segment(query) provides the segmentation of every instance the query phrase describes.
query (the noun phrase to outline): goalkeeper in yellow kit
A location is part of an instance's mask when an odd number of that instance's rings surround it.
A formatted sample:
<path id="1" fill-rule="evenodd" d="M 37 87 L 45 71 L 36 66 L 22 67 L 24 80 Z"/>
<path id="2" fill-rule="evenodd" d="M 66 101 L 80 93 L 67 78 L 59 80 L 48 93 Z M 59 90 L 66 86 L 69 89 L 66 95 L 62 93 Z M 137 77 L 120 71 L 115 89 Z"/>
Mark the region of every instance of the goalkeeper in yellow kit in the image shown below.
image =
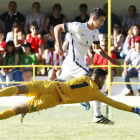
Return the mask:
<path id="1" fill-rule="evenodd" d="M 100 90 L 104 84 L 106 78 L 107 72 L 103 70 L 98 68 L 99 69 L 94 69 L 92 74 L 91 77 L 86 76 L 78 77 L 80 78 L 75 78 L 66 82 L 48 81 L 35 81 L 27 82 L 24 84 L 19 85 L 5 88 L 1 90 L 0 91 L 0 97 L 7 96 L 11 96 L 17 94 L 25 94 L 27 97 L 34 96 L 26 102 L 25 103 L 21 103 L 11 109 L 10 109 L 0 112 L 0 120 L 9 118 L 16 115 L 23 113 L 30 113 L 41 110 L 53 107 L 59 105 L 59 104 L 76 103 L 86 102 L 96 100 L 107 104 L 115 108 L 126 111 L 135 113 L 140 114 L 140 109 L 138 108 L 134 108 L 125 104 L 113 100 L 105 96 L 104 95 Z M 103 123 L 101 119 L 99 123 Z M 103 122 L 106 123 L 108 122 Z"/>

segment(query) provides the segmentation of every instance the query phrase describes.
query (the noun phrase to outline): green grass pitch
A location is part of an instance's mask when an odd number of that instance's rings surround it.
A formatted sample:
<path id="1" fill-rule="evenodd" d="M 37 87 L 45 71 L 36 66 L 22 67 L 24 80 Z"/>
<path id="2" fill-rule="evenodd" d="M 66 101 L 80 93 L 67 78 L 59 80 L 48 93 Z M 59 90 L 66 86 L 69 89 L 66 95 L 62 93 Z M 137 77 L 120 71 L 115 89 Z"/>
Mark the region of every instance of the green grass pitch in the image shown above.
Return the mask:
<path id="1" fill-rule="evenodd" d="M 27 116 L 26 117 L 23 124 L 20 123 L 18 115 L 9 119 L 0 121 L 0 140 L 140 140 L 140 121 L 120 120 L 115 120 L 115 125 L 113 126 L 99 124 L 95 124 L 90 120 L 78 120 L 80 121 L 75 120 L 61 119 L 57 119 L 38 118 L 34 116 L 34 118 L 31 118 Z"/>

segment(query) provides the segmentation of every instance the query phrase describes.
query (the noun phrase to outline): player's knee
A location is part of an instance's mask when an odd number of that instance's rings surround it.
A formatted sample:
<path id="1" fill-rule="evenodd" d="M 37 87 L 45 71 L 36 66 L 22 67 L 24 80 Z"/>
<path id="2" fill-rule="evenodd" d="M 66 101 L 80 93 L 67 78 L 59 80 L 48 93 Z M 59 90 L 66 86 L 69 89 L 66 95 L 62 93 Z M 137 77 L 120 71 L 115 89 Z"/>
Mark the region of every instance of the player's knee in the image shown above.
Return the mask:
<path id="1" fill-rule="evenodd" d="M 16 115 L 23 113 L 28 113 L 29 112 L 28 109 L 27 103 L 20 103 L 20 104 L 12 108 L 15 112 L 15 116 Z"/>
<path id="2" fill-rule="evenodd" d="M 24 84 L 19 84 L 21 85 L 17 85 L 18 91 L 17 95 L 18 94 L 26 94 L 30 91 L 28 91 L 28 87 Z"/>

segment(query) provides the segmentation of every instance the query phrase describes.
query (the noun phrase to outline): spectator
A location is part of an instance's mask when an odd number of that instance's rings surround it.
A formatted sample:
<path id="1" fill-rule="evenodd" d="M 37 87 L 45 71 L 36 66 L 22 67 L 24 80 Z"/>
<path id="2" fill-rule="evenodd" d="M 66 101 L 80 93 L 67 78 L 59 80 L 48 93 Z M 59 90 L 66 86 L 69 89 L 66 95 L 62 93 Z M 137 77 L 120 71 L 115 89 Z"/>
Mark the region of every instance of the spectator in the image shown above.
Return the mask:
<path id="1" fill-rule="evenodd" d="M 5 34 L 7 35 L 8 32 L 10 32 L 13 24 L 13 22 L 18 20 L 21 21 L 22 24 L 24 24 L 25 20 L 22 14 L 17 11 L 17 3 L 14 1 L 10 1 L 8 6 L 9 10 L 8 12 L 3 13 L 0 17 L 0 21 L 4 21 L 5 25 Z"/>
<path id="2" fill-rule="evenodd" d="M 0 65 L 3 65 L 3 60 L 6 47 L 6 42 L 4 40 L 4 36 L 5 38 L 4 32 L 1 31 L 0 34 Z"/>
<path id="3" fill-rule="evenodd" d="M 27 35 L 29 32 L 29 28 L 32 22 L 35 21 L 37 22 L 38 28 L 38 34 L 43 34 L 45 22 L 46 19 L 44 14 L 41 12 L 40 13 L 40 9 L 41 7 L 39 2 L 34 2 L 32 6 L 33 12 L 27 15 L 25 25 L 25 34 Z"/>
<path id="4" fill-rule="evenodd" d="M 60 4 L 55 4 L 53 7 L 53 14 L 52 14 L 46 19 L 45 28 L 46 33 L 48 33 L 48 28 L 49 30 L 50 26 L 55 26 L 62 23 L 66 23 L 68 21 L 65 15 L 61 14 L 62 8 Z"/>
<path id="5" fill-rule="evenodd" d="M 77 16 L 74 21 L 84 23 L 88 21 L 89 20 L 89 16 L 87 14 L 88 6 L 86 4 L 82 4 L 79 6 L 80 14 L 81 12 L 80 16 Z"/>
<path id="6" fill-rule="evenodd" d="M 44 63 L 45 64 L 46 64 L 46 60 L 50 51 L 53 50 L 54 50 L 55 39 L 54 32 L 54 26 L 50 26 L 49 30 L 49 34 L 44 35 L 44 46 L 45 50 L 43 55 Z M 47 68 L 45 68 L 45 76 L 47 73 Z"/>
<path id="7" fill-rule="evenodd" d="M 18 65 L 19 61 L 19 56 L 17 52 L 16 51 L 15 46 L 13 41 L 9 41 L 8 43 L 7 41 L 6 49 L 6 53 L 4 59 L 4 65 Z M 17 68 L 2 68 L 0 72 L 0 80 L 1 82 L 5 82 L 5 77 L 6 79 L 6 84 L 1 84 L 2 88 L 4 88 L 10 85 L 9 84 L 8 82 L 11 82 L 13 80 L 14 70 Z"/>
<path id="8" fill-rule="evenodd" d="M 49 51 L 50 50 L 54 49 L 55 38 L 54 33 L 54 26 L 50 26 L 49 30 L 49 34 L 44 35 L 44 47 L 47 51 L 48 53 Z"/>
<path id="9" fill-rule="evenodd" d="M 122 49 L 124 40 L 124 36 L 120 33 L 121 26 L 120 23 L 115 23 L 113 26 L 113 33 L 111 37 L 111 51 L 115 52 L 115 53 L 117 56 L 117 58 L 120 58 L 120 53 Z"/>
<path id="10" fill-rule="evenodd" d="M 48 57 L 46 61 L 46 65 L 61 66 L 62 66 L 62 63 L 65 58 L 67 54 L 67 51 L 66 53 L 65 51 L 63 56 L 58 55 L 57 44 L 55 44 L 55 49 L 53 51 L 49 52 L 49 53 Z M 54 80 L 59 77 L 59 76 L 61 73 L 61 68 L 53 67 L 49 69 L 48 74 L 48 80 Z"/>
<path id="11" fill-rule="evenodd" d="M 44 44 L 44 40 L 43 42 L 42 37 L 40 34 L 37 34 L 38 27 L 36 23 L 37 22 L 32 22 L 31 26 L 30 24 L 30 29 L 31 33 L 27 35 L 25 41 L 24 40 L 25 44 L 27 42 L 31 43 L 31 46 L 34 50 L 37 57 L 38 62 L 40 63 L 42 60 L 42 44 Z"/>
<path id="12" fill-rule="evenodd" d="M 131 66 L 140 66 L 140 36 L 139 36 L 137 37 L 136 37 L 134 41 L 135 43 L 135 48 L 129 50 L 125 58 L 124 64 L 124 70 L 122 74 L 123 78 L 125 82 L 130 82 L 130 78 L 137 77 L 138 77 L 140 83 L 140 68 L 140 67 L 132 68 Z M 134 95 L 132 88 L 130 84 L 126 84 L 127 93 L 125 94 L 126 96 L 130 95 Z M 140 96 L 140 84 L 139 84 L 137 88 L 137 95 Z M 125 67 L 126 65 L 130 65 L 130 67 L 128 69 Z"/>
<path id="13" fill-rule="evenodd" d="M 124 43 L 123 48 L 120 54 L 121 57 L 124 58 L 125 58 L 125 57 L 129 50 L 130 49 L 135 47 L 134 39 L 139 36 L 140 32 L 140 27 L 137 25 L 131 25 L 133 26 L 129 29 L 128 34 Z"/>
<path id="14" fill-rule="evenodd" d="M 12 26 L 12 30 L 10 33 L 9 31 L 6 38 L 6 42 L 10 41 L 14 41 L 14 43 L 17 50 L 20 45 L 21 47 L 21 43 L 22 45 L 24 38 L 25 40 L 25 36 L 22 32 L 22 27 L 20 21 L 14 21 Z"/>
<path id="15" fill-rule="evenodd" d="M 108 60 L 104 58 L 96 53 L 95 53 L 93 57 L 93 65 L 108 65 Z M 102 49 L 108 54 L 108 44 L 107 40 L 101 40 L 100 44 Z M 113 79 L 114 74 L 115 76 L 116 70 L 114 67 L 111 67 L 111 81 L 112 83 Z M 116 59 L 117 59 L 116 54 L 113 52 L 111 52 L 111 58 Z M 105 93 L 106 96 L 108 93 L 108 86 L 107 84 L 104 94 Z M 107 70 L 107 67 L 102 67 L 102 69 Z"/>
<path id="16" fill-rule="evenodd" d="M 127 32 L 132 26 L 133 25 L 135 24 L 140 25 L 140 16 L 137 12 L 136 14 L 137 10 L 136 7 L 134 5 L 130 5 L 132 6 L 129 6 L 128 10 L 128 14 L 124 15 L 122 23 L 121 32 L 125 34 L 127 33 Z"/>
<path id="17" fill-rule="evenodd" d="M 35 54 L 33 49 L 31 48 L 31 44 L 27 42 L 28 43 L 23 44 L 22 46 L 24 47 L 24 51 L 20 56 L 20 65 L 32 65 L 37 64 L 37 58 Z M 29 81 L 29 78 L 32 77 L 33 73 L 33 68 L 31 67 L 23 67 L 21 68 L 14 73 L 14 81 Z"/>
<path id="18" fill-rule="evenodd" d="M 101 32 L 99 33 L 108 34 L 108 16 L 105 20 L 103 27 L 102 25 L 99 31 Z M 118 22 L 118 17 L 113 13 L 111 13 L 111 27 L 113 27 L 113 24 L 117 22 Z M 108 3 L 106 3 L 105 5 L 104 3 L 103 9 L 108 15 Z"/>

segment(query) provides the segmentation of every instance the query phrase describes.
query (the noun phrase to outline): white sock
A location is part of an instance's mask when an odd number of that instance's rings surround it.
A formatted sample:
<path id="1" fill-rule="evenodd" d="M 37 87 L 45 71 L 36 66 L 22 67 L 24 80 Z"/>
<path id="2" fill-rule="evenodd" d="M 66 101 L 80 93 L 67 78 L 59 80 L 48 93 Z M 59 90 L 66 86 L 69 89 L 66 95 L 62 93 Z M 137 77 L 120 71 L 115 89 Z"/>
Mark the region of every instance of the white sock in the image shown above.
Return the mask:
<path id="1" fill-rule="evenodd" d="M 101 106 L 101 102 L 97 101 L 94 101 L 94 116 L 101 116 L 102 115 L 100 107 Z"/>

